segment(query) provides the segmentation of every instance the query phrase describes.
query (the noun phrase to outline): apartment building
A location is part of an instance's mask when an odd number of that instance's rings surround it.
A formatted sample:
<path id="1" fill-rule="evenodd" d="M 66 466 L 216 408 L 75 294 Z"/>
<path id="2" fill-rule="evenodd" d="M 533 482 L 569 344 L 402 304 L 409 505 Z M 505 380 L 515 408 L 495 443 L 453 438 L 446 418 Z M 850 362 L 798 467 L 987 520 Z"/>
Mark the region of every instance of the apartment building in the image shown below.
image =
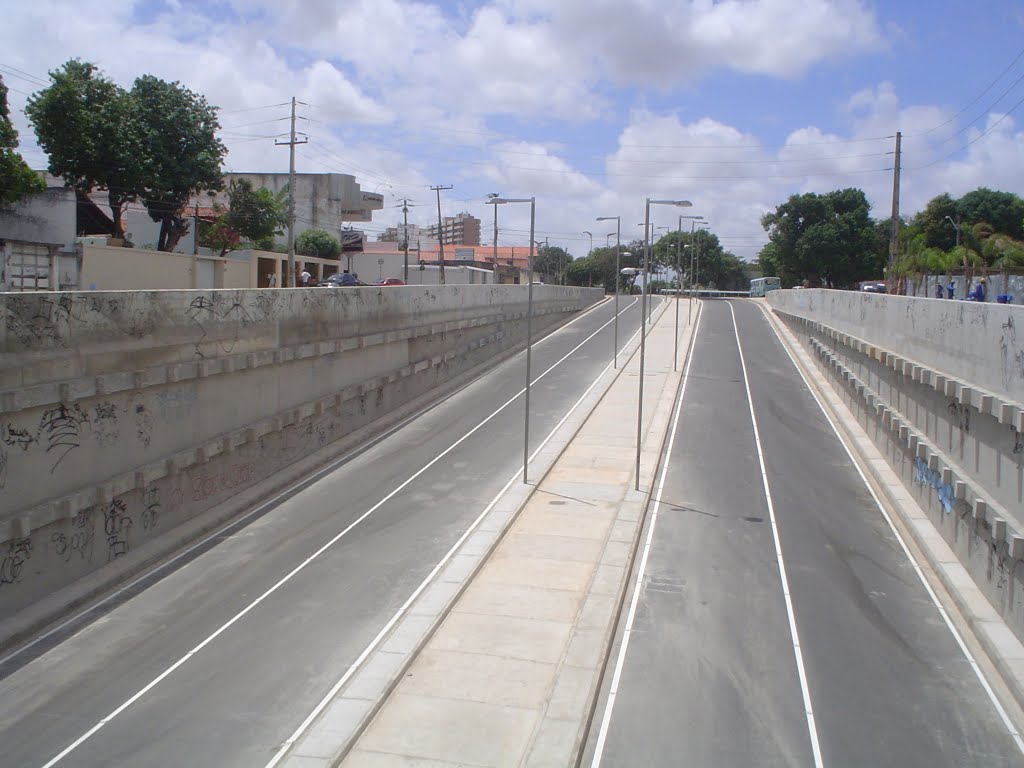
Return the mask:
<path id="1" fill-rule="evenodd" d="M 440 240 L 444 245 L 481 245 L 481 221 L 470 214 L 464 212 L 452 217 L 444 217 L 440 228 L 436 225 L 429 226 L 429 237 Z"/>

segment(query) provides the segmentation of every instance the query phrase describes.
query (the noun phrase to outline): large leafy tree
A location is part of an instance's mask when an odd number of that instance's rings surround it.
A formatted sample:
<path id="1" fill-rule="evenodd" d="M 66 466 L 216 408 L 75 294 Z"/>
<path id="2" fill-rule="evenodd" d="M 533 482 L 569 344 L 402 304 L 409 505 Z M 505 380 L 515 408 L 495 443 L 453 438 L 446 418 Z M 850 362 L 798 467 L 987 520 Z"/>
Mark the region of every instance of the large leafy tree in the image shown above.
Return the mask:
<path id="1" fill-rule="evenodd" d="M 548 275 L 559 276 L 574 259 L 564 248 L 555 246 L 540 246 L 534 254 L 533 267 L 536 272 Z"/>
<path id="2" fill-rule="evenodd" d="M 337 258 L 341 252 L 341 244 L 339 240 L 325 230 L 317 229 L 311 229 L 301 232 L 296 239 L 295 247 L 298 254 L 328 259 Z"/>
<path id="3" fill-rule="evenodd" d="M 231 180 L 227 193 L 228 203 L 226 207 L 216 206 L 218 216 L 212 224 L 201 225 L 200 234 L 201 244 L 218 250 L 221 256 L 238 247 L 245 241 L 265 250 L 271 249 L 276 235 L 283 234 L 281 229 L 287 218 L 286 211 L 287 185 L 277 195 L 265 188 L 255 189 L 248 179 Z"/>
<path id="4" fill-rule="evenodd" d="M 869 216 L 870 206 L 863 191 L 851 187 L 822 195 L 811 193 L 792 196 L 775 211 L 762 216 L 762 226 L 768 231 L 771 248 L 762 251 L 762 267 L 771 264 L 784 284 L 791 286 L 806 279 L 814 284 L 825 279 L 840 286 L 880 275 L 884 264 L 874 248 L 875 238 L 874 225 Z"/>
<path id="5" fill-rule="evenodd" d="M 37 174 L 33 172 L 17 152 L 18 134 L 10 121 L 7 97 L 8 90 L 0 75 L 0 205 L 12 203 L 26 195 L 45 191 L 45 185 Z"/>
<path id="6" fill-rule="evenodd" d="M 959 217 L 956 201 L 946 192 L 931 199 L 921 211 L 913 218 L 912 225 L 915 231 L 915 236 L 919 234 L 924 236 L 924 246 L 946 250 L 954 248 L 956 244 L 956 229 L 953 223 L 957 221 Z"/>
<path id="7" fill-rule="evenodd" d="M 1024 238 L 1024 199 L 1012 193 L 996 191 L 983 187 L 966 194 L 956 201 L 956 210 L 965 225 L 989 224 L 995 232 L 1004 234 L 1016 239 Z"/>
<path id="8" fill-rule="evenodd" d="M 185 207 L 192 196 L 204 190 L 216 190 L 222 188 L 221 164 L 227 149 L 216 136 L 219 126 L 215 107 L 210 106 L 204 97 L 195 93 L 176 82 L 168 82 L 150 75 L 145 75 L 136 79 L 130 95 L 136 115 L 145 164 L 139 187 L 140 195 L 152 220 L 161 224 L 157 250 L 172 250 L 183 235 L 188 232 L 188 217 Z"/>
<path id="9" fill-rule="evenodd" d="M 36 133 L 40 145 L 49 157 L 49 171 L 65 180 L 67 185 L 83 192 L 99 189 L 107 191 L 114 227 L 112 235 L 123 238 L 121 214 L 125 205 L 137 197 L 145 163 L 132 99 L 126 91 L 100 75 L 93 64 L 70 59 L 61 69 L 50 72 L 51 85 L 29 98 L 25 111 Z"/>

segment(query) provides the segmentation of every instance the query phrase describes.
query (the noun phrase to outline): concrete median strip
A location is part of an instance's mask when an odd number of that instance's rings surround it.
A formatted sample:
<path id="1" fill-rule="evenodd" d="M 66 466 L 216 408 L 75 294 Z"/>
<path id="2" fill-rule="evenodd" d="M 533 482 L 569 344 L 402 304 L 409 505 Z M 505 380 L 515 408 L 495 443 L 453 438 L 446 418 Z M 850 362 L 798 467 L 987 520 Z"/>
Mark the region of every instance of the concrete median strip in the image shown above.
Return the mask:
<path id="1" fill-rule="evenodd" d="M 637 337 L 625 348 L 619 371 L 607 369 L 531 462 L 531 477 L 541 478 L 536 486 L 513 481 L 373 652 L 269 764 L 291 766 L 450 765 L 571 765 L 580 749 L 614 631 L 644 513 L 681 376 L 672 370 L 673 322 L 665 302 L 649 331 L 645 377 L 645 419 L 639 492 L 633 490 L 638 374 Z M 682 349 L 687 347 L 689 328 L 683 327 Z"/>

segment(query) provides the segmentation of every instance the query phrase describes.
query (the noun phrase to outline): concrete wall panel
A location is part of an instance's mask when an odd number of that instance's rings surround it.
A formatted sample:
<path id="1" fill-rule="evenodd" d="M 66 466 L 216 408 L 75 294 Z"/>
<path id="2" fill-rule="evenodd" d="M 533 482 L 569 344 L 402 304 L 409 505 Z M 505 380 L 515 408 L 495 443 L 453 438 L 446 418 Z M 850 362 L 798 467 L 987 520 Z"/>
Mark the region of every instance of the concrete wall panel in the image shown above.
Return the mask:
<path id="1" fill-rule="evenodd" d="M 277 289 L 252 291 L 175 291 L 0 295 L 0 560 L 0 612 L 20 610 L 40 597 L 155 539 L 328 445 L 525 341 L 525 288 L 516 286 L 451 286 L 444 288 Z M 535 332 L 542 333 L 600 298 L 601 290 L 535 286 Z"/>

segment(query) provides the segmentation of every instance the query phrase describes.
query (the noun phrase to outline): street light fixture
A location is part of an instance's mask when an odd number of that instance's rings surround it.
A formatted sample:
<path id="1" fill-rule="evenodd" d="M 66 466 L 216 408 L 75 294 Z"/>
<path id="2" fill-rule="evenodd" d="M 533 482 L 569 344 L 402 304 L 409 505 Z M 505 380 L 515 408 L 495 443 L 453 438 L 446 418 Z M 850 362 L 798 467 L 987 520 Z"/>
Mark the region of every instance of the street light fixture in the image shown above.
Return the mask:
<path id="1" fill-rule="evenodd" d="M 620 278 L 621 222 L 621 216 L 606 216 L 602 217 L 596 217 L 597 222 L 615 220 L 617 225 L 615 234 L 617 239 L 616 248 L 615 289 L 615 308 L 613 342 L 613 368 L 617 368 L 618 334 L 618 322 L 619 308 Z"/>
<path id="2" fill-rule="evenodd" d="M 588 253 L 588 256 L 592 254 L 593 248 L 593 234 L 588 231 L 581 232 L 589 237 L 590 245 Z"/>
<path id="3" fill-rule="evenodd" d="M 528 301 L 527 324 L 526 367 L 525 403 L 524 416 L 524 452 L 523 481 L 525 485 L 528 481 L 529 441 L 529 425 L 531 374 L 533 286 L 533 266 L 535 223 L 535 197 L 527 198 L 510 198 L 494 197 L 488 202 L 493 205 L 523 203 L 530 203 L 530 230 L 528 264 Z"/>
<path id="4" fill-rule="evenodd" d="M 956 246 L 959 247 L 960 237 L 960 224 L 952 219 L 948 214 L 944 218 L 949 221 L 954 228 L 956 235 Z"/>
<path id="5" fill-rule="evenodd" d="M 646 332 L 643 319 L 646 314 L 646 289 L 641 292 L 642 305 L 641 310 L 641 321 L 638 404 L 637 415 L 637 438 L 635 464 L 635 490 L 640 491 L 640 463 L 642 428 L 645 354 L 645 344 Z M 643 270 L 646 279 L 648 272 L 650 245 L 650 238 L 647 233 L 650 222 L 650 205 L 665 205 L 677 207 L 692 207 L 692 203 L 687 200 L 654 200 L 646 197 L 645 204 L 645 240 Z"/>

